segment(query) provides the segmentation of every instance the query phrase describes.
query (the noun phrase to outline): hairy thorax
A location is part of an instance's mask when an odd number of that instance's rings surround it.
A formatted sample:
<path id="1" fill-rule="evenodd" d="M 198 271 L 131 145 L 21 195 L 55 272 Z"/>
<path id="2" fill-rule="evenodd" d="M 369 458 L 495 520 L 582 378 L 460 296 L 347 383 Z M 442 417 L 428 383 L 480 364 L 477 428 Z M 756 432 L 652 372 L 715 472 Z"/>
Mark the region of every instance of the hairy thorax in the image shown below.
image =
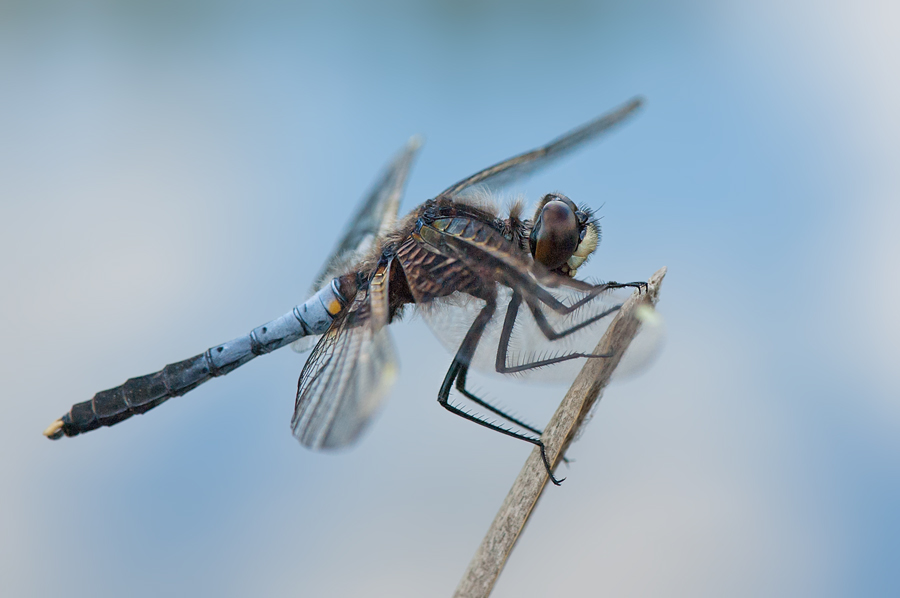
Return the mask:
<path id="1" fill-rule="evenodd" d="M 414 303 L 426 303 L 459 291 L 482 299 L 493 295 L 496 269 L 477 256 L 448 245 L 447 237 L 457 238 L 483 252 L 501 255 L 507 260 L 514 260 L 527 270 L 533 264 L 527 245 L 529 222 L 521 220 L 519 203 L 513 206 L 507 219 L 499 217 L 495 211 L 482 203 L 460 201 L 428 200 L 398 222 L 395 228 L 373 244 L 373 251 L 340 277 L 341 290 L 349 297 L 366 290 L 379 267 L 388 265 L 389 322 L 401 316 L 403 306 Z"/>

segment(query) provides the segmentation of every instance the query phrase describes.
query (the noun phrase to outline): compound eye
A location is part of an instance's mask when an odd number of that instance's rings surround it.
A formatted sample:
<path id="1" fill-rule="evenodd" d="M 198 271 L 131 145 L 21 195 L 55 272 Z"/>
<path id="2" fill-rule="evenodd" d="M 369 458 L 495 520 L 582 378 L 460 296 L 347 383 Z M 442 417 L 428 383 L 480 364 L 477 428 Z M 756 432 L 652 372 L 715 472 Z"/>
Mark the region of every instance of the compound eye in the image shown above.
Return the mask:
<path id="1" fill-rule="evenodd" d="M 554 270 L 562 266 L 574 252 L 579 242 L 579 222 L 573 209 L 564 202 L 559 200 L 554 200 L 547 203 L 543 208 L 531 232 L 530 242 L 533 258 L 549 269 Z"/>

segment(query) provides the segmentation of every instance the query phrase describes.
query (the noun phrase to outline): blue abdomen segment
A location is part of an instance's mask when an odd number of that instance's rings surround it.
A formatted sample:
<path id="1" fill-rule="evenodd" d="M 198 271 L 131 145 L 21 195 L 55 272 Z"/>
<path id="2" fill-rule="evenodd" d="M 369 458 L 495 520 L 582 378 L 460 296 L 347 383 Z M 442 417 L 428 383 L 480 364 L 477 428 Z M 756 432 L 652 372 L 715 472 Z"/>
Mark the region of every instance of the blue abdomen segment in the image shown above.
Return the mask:
<path id="1" fill-rule="evenodd" d="M 73 436 L 104 426 L 110 426 L 134 415 L 147 411 L 173 397 L 183 395 L 211 378 L 224 375 L 260 355 L 276 350 L 304 336 L 323 334 L 348 301 L 339 292 L 338 278 L 308 299 L 282 316 L 252 330 L 249 334 L 210 348 L 204 352 L 188 359 L 167 365 L 158 372 L 130 379 L 120 386 L 99 392 L 90 400 L 74 405 L 69 412 L 48 428 L 45 434 L 54 440 L 63 436 Z"/>

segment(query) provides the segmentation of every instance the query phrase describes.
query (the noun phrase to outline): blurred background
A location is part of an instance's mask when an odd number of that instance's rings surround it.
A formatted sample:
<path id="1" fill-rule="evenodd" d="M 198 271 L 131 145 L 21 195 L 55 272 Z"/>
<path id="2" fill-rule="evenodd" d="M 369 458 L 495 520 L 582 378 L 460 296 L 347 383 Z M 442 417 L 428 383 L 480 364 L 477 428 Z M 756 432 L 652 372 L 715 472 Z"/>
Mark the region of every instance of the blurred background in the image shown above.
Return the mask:
<path id="1" fill-rule="evenodd" d="M 393 327 L 403 369 L 387 406 L 356 449 L 332 455 L 307 452 L 289 434 L 296 382 L 305 357 L 283 349 L 128 423 L 51 444 L 39 433 L 73 403 L 248 331 L 298 304 L 357 203 L 391 155 L 415 132 L 428 138 L 409 183 L 404 212 L 481 167 L 533 147 L 639 94 L 648 100 L 640 115 L 599 142 L 514 189 L 532 200 L 553 189 L 601 209 L 604 238 L 585 275 L 618 280 L 642 279 L 668 265 L 660 309 L 669 323 L 665 352 L 643 376 L 609 387 L 586 434 L 573 448 L 564 486 L 548 489 L 496 586 L 495 596 L 893 596 L 900 592 L 900 435 L 898 275 L 900 204 L 900 8 L 892 2 L 598 3 L 585 1 L 189 2 L 54 2 L 5 0 L 0 5 L 0 375 L 0 592 L 5 596 L 450 596 L 531 447 L 446 414 L 434 399 L 451 358 L 416 317 Z M 543 424 L 566 388 L 488 380 L 492 397 Z"/>

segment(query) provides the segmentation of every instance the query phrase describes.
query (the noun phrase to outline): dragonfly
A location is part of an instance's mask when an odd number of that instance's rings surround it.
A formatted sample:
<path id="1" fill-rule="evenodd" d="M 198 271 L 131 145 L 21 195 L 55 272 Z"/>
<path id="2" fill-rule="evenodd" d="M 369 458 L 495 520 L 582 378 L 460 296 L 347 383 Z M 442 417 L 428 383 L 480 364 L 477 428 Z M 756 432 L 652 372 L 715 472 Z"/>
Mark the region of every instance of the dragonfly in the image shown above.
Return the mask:
<path id="1" fill-rule="evenodd" d="M 503 218 L 490 201 L 500 189 L 545 167 L 594 140 L 633 114 L 643 102 L 637 98 L 535 149 L 494 164 L 454 184 L 400 218 L 399 207 L 411 166 L 421 144 L 415 137 L 395 157 L 363 201 L 313 284 L 310 298 L 281 316 L 242 336 L 93 396 L 91 400 L 75 404 L 43 432 L 50 439 L 74 436 L 120 422 L 188 392 L 214 377 L 223 376 L 259 356 L 292 344 L 297 351 L 312 350 L 300 374 L 291 426 L 295 438 L 311 449 L 335 449 L 354 443 L 380 408 L 398 372 L 396 352 L 387 327 L 411 307 L 420 312 L 454 356 L 436 396 L 441 407 L 475 424 L 538 446 L 550 479 L 556 484 L 539 430 L 477 395 L 466 386 L 470 367 L 524 377 L 587 359 L 609 358 L 610 354 L 594 354 L 588 345 L 623 303 L 618 289 L 645 291 L 646 282 L 594 284 L 574 277 L 599 244 L 600 227 L 592 210 L 557 192 L 543 195 L 531 219 L 523 217 L 523 204 L 516 201 Z M 450 400 L 453 389 L 477 407 L 470 411 Z"/>

